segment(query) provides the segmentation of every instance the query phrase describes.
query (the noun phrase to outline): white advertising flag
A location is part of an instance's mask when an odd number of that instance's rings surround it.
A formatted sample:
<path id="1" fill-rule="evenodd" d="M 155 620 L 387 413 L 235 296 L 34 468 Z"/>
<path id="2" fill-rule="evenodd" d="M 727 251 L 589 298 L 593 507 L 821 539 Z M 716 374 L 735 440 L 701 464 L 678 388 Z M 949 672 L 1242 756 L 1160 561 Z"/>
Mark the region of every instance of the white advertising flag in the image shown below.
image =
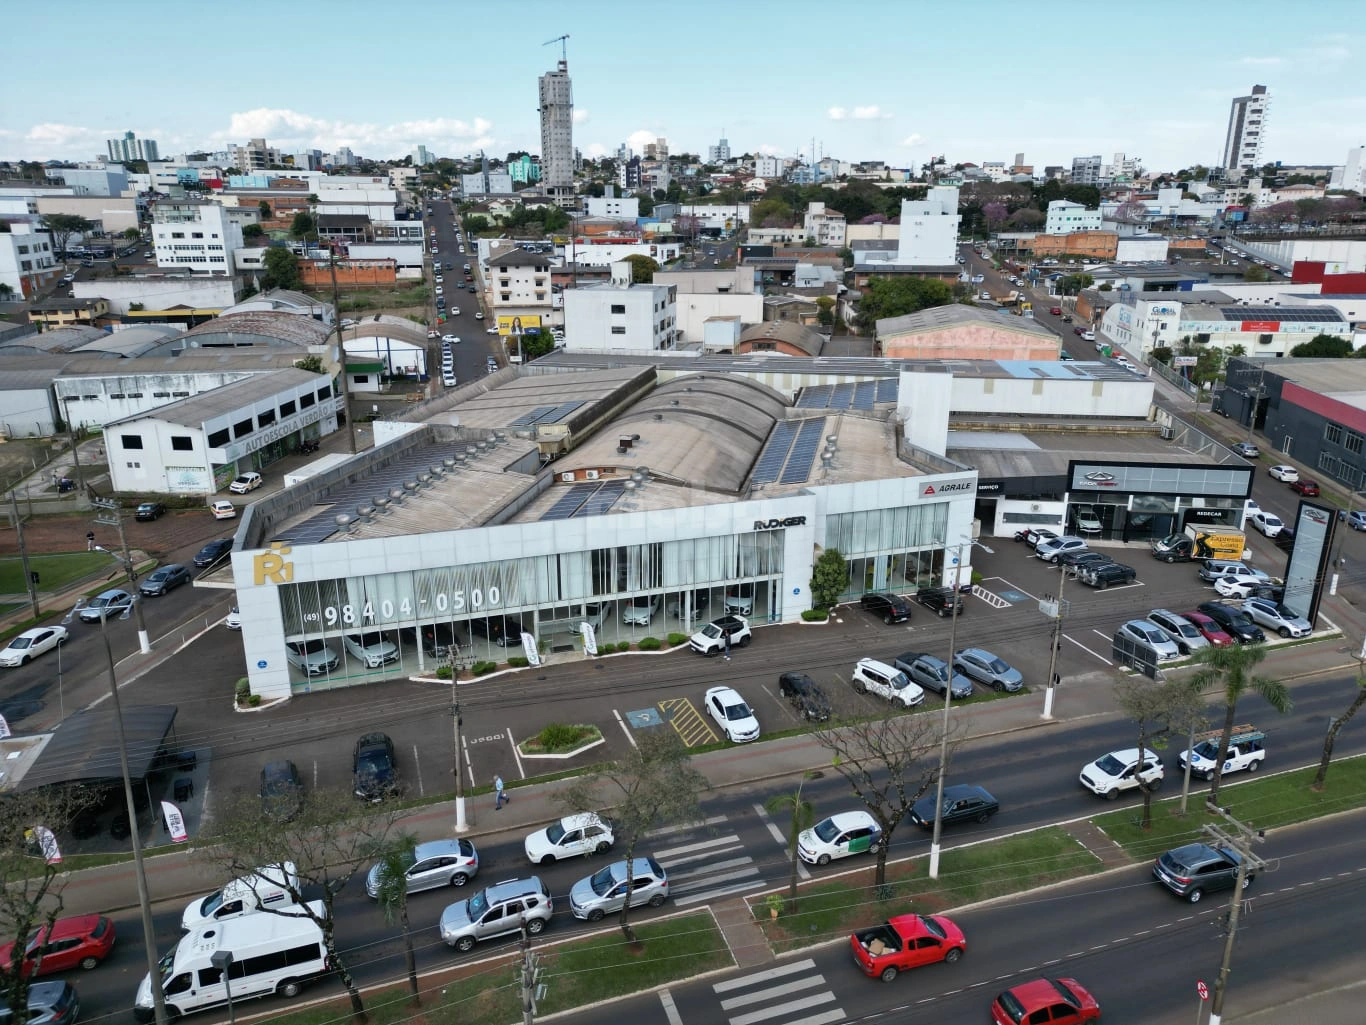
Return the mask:
<path id="1" fill-rule="evenodd" d="M 595 630 L 592 624 L 585 621 L 580 624 L 580 630 L 583 641 L 584 649 L 587 654 L 591 656 L 597 656 L 598 651 L 595 634 Z"/>
<path id="2" fill-rule="evenodd" d="M 539 666 L 541 662 L 539 655 L 537 643 L 535 636 L 527 632 L 523 632 L 521 636 L 524 652 L 530 666 Z"/>
<path id="3" fill-rule="evenodd" d="M 62 862 L 62 856 L 56 838 L 50 829 L 44 826 L 34 826 L 33 832 L 38 842 L 44 858 L 47 864 L 57 864 Z"/>
<path id="4" fill-rule="evenodd" d="M 0 740 L 10 736 L 11 732 L 7 722 L 3 715 L 0 715 Z"/>
<path id="5" fill-rule="evenodd" d="M 178 807 L 170 802 L 162 801 L 161 805 L 164 821 L 174 843 L 182 843 L 187 841 L 188 836 L 183 815 Z"/>

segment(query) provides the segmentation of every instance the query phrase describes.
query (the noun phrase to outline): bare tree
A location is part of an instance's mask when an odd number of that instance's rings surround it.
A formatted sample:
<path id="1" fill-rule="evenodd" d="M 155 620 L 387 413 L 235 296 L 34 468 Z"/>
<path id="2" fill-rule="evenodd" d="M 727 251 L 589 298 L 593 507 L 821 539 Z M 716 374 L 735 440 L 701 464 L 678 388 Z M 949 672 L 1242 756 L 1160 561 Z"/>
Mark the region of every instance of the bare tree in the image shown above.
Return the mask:
<path id="1" fill-rule="evenodd" d="M 1311 785 L 1313 789 L 1320 790 L 1324 787 L 1327 773 L 1337 735 L 1340 731 L 1366 702 L 1366 674 L 1359 672 L 1356 681 L 1358 689 L 1353 700 L 1344 713 L 1331 719 L 1325 738 L 1321 759 L 1314 781 Z"/>
<path id="2" fill-rule="evenodd" d="M 330 962 L 350 997 L 353 1015 L 361 1021 L 365 1014 L 362 996 L 335 941 L 334 898 L 352 877 L 385 846 L 398 813 L 393 804 L 360 804 L 348 790 L 307 790 L 297 815 L 286 822 L 262 815 L 259 799 L 253 795 L 238 795 L 218 816 L 219 842 L 204 852 L 205 860 L 225 876 L 255 879 L 259 885 L 279 887 L 290 895 L 292 906 L 261 905 L 262 911 L 287 917 L 307 917 L 321 928 Z M 305 900 L 304 891 L 312 886 L 322 890 L 321 915 Z M 288 875 L 281 865 L 290 861 L 296 866 L 297 878 Z"/>
<path id="3" fill-rule="evenodd" d="M 877 852 L 876 883 L 885 884 L 887 854 L 895 828 L 906 818 L 915 802 L 935 784 L 938 775 L 939 717 L 929 714 L 892 713 L 868 718 L 832 720 L 830 725 L 813 733 L 813 737 L 832 754 L 832 767 L 848 781 L 856 797 L 863 802 L 882 830 L 881 839 Z"/>
<path id="4" fill-rule="evenodd" d="M 561 800 L 570 812 L 583 812 L 609 806 L 615 835 L 624 842 L 628 895 L 634 887 L 633 864 L 636 847 L 646 833 L 661 827 L 702 821 L 703 813 L 699 797 L 711 787 L 705 777 L 692 766 L 689 752 L 673 729 L 662 726 L 636 733 L 636 742 L 624 757 L 587 776 L 574 779 Z M 626 938 L 633 943 L 637 938 L 629 923 L 630 899 L 622 908 L 619 924 Z"/>
<path id="5" fill-rule="evenodd" d="M 1183 733 L 1204 714 L 1204 703 L 1197 689 L 1185 680 L 1155 680 L 1139 675 L 1120 681 L 1115 691 L 1121 710 L 1137 725 L 1137 746 L 1140 753 L 1165 747 L 1168 730 Z M 1143 800 L 1141 829 L 1151 829 L 1151 809 L 1152 795 L 1160 786 L 1160 780 L 1147 781 L 1141 772 L 1136 776 Z"/>

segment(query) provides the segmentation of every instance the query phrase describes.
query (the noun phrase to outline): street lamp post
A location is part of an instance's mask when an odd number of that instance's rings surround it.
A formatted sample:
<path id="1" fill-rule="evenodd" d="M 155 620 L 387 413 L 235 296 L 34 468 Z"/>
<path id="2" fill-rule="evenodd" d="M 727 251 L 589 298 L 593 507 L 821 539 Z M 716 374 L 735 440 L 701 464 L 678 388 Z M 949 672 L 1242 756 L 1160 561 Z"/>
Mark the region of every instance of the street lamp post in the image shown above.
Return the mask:
<path id="1" fill-rule="evenodd" d="M 457 834 L 467 832 L 469 827 L 466 817 L 466 804 L 463 792 L 463 779 L 461 767 L 461 730 L 464 723 L 459 703 L 456 699 L 456 683 L 453 675 L 451 682 L 451 701 L 450 714 L 452 718 L 453 730 L 455 790 L 455 807 L 456 815 L 455 830 Z"/>
<path id="2" fill-rule="evenodd" d="M 100 625 L 109 676 L 110 690 L 117 732 L 118 752 L 134 861 L 143 935 L 143 940 L 153 1002 L 155 1025 L 167 1025 L 168 1019 L 156 949 L 156 940 L 152 919 L 138 819 L 135 809 L 127 751 L 127 744 L 113 654 L 107 632 L 107 615 L 101 610 Z M 85 604 L 82 598 L 64 618 L 64 623 L 70 623 Z M 130 610 L 125 609 L 119 619 L 127 620 Z"/>
<path id="3" fill-rule="evenodd" d="M 224 949 L 220 949 L 213 952 L 210 959 L 213 966 L 219 970 L 225 986 L 227 1004 L 229 1016 L 229 1025 L 235 1025 L 235 1010 L 232 998 L 230 980 L 230 970 L 234 961 L 232 951 Z"/>
<path id="4" fill-rule="evenodd" d="M 96 545 L 94 550 L 105 552 L 122 564 L 128 579 L 129 587 L 134 595 L 134 606 L 136 610 L 139 645 L 141 653 L 148 654 L 152 650 L 141 602 L 137 601 L 136 570 L 129 551 L 120 508 L 116 500 L 108 499 L 96 499 L 92 502 L 100 511 L 94 522 L 117 527 L 122 555 Z"/>

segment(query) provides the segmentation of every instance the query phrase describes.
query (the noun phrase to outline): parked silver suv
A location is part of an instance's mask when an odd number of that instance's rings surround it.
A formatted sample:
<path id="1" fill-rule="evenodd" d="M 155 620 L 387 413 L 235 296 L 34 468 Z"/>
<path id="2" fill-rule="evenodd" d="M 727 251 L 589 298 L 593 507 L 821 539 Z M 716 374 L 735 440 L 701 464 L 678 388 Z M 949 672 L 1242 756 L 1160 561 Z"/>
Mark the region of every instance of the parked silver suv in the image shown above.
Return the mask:
<path id="1" fill-rule="evenodd" d="M 445 943 L 463 952 L 471 950 L 478 941 L 519 932 L 524 923 L 528 934 L 539 934 L 550 920 L 553 912 L 551 895 L 538 876 L 509 880 L 485 888 L 468 899 L 449 905 L 442 914 L 439 925 L 440 934 Z"/>

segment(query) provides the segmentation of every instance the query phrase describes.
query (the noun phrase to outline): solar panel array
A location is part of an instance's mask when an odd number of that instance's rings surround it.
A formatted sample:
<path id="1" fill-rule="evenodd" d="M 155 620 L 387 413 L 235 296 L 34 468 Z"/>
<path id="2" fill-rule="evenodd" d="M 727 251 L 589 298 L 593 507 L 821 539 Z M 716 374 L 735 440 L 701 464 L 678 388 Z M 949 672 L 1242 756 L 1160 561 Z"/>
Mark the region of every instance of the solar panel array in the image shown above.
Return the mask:
<path id="1" fill-rule="evenodd" d="M 283 531 L 272 539 L 297 545 L 320 543 L 341 529 L 335 521 L 338 514 L 355 515 L 358 506 L 372 504 L 377 497 L 386 496 L 394 488 L 401 488 L 405 482 L 415 480 L 419 473 L 428 471 L 433 464 L 438 464 L 456 449 L 430 447 L 411 454 L 380 469 L 375 475 L 347 485 L 322 499 L 330 504 L 329 508 Z"/>
<path id="2" fill-rule="evenodd" d="M 537 424 L 558 422 L 571 412 L 585 404 L 583 400 L 575 400 L 556 406 L 542 406 L 520 416 L 510 423 L 508 427 L 523 427 Z"/>
<path id="3" fill-rule="evenodd" d="M 1333 309 L 1302 307 L 1223 307 L 1220 311 L 1226 320 L 1237 321 L 1255 320 L 1306 323 L 1320 323 L 1341 322 L 1344 318 L 1338 311 Z"/>
<path id="4" fill-rule="evenodd" d="M 582 516 L 601 515 L 607 513 L 625 491 L 626 480 L 611 480 L 603 482 L 592 481 L 575 483 L 540 517 L 540 521 L 565 519 Z"/>
<path id="5" fill-rule="evenodd" d="M 780 421 L 775 427 L 751 477 L 753 483 L 770 483 L 777 480 L 798 432 L 799 424 L 794 421 Z"/>
<path id="6" fill-rule="evenodd" d="M 793 484 L 808 480 L 814 459 L 821 444 L 826 420 L 825 416 L 803 421 L 786 466 L 779 479 L 780 484 Z"/>
<path id="7" fill-rule="evenodd" d="M 898 394 L 898 382 L 895 378 L 834 385 L 817 385 L 802 389 L 796 403 L 796 408 L 811 409 L 847 409 L 871 411 L 876 403 L 895 402 Z"/>

